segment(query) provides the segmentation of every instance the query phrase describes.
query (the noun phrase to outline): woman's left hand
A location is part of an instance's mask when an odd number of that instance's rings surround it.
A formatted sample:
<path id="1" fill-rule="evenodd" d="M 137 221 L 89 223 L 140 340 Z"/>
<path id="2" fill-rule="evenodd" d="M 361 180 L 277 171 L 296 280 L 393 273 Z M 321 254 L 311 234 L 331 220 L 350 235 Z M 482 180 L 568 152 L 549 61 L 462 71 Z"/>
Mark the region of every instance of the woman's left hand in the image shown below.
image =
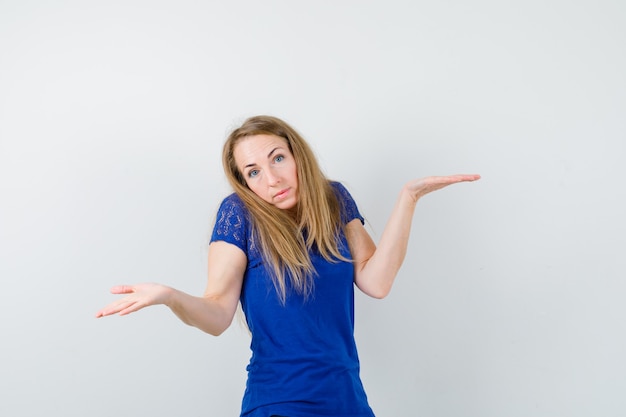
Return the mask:
<path id="1" fill-rule="evenodd" d="M 463 182 L 468 182 L 475 181 L 481 178 L 479 174 L 458 174 L 460 175 L 442 176 L 432 176 L 409 181 L 404 187 L 412 199 L 416 202 L 422 197 L 427 194 L 453 184 Z"/>

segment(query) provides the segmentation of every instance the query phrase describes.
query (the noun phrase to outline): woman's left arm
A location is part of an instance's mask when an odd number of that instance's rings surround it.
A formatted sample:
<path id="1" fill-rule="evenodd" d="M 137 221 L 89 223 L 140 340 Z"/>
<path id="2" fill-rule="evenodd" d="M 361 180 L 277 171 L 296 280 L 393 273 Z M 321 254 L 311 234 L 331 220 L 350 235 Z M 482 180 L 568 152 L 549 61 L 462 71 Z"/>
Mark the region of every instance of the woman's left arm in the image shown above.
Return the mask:
<path id="1" fill-rule="evenodd" d="M 355 283 L 360 290 L 369 295 L 376 298 L 384 298 L 390 292 L 394 279 L 404 260 L 406 253 L 414 210 L 419 199 L 429 193 L 455 183 L 474 181 L 480 179 L 480 175 L 455 175 L 451 176 L 436 176 L 413 180 L 405 184 L 400 194 L 377 247 L 361 223 L 357 218 L 346 225 L 346 235 L 354 263 L 355 271 Z"/>

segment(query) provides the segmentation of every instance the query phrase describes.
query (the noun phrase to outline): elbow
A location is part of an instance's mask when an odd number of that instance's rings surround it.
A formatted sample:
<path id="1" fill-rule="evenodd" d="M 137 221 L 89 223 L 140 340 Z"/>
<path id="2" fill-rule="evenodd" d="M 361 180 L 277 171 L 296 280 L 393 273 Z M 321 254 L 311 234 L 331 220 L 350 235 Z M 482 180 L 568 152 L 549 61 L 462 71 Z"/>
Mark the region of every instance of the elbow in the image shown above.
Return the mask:
<path id="1" fill-rule="evenodd" d="M 188 320 L 183 320 L 188 326 L 194 327 L 208 334 L 216 337 L 221 335 L 230 327 L 232 320 L 232 316 L 230 321 L 227 317 L 221 317 L 211 320 L 194 321 Z"/>
<path id="2" fill-rule="evenodd" d="M 376 299 L 383 299 L 387 297 L 389 295 L 391 288 L 378 288 L 368 292 L 369 297 L 370 296 Z"/>
<path id="3" fill-rule="evenodd" d="M 376 299 L 383 299 L 387 297 L 391 291 L 395 276 L 395 274 L 391 275 L 387 274 L 383 276 L 382 274 L 377 274 L 374 280 L 371 276 L 366 276 L 364 275 L 358 276 L 355 282 L 360 290 L 367 295 Z"/>
<path id="4" fill-rule="evenodd" d="M 217 337 L 223 334 L 226 329 L 227 328 L 222 328 L 224 329 L 216 329 L 206 330 L 204 331 L 212 336 L 213 336 Z"/>
<path id="5" fill-rule="evenodd" d="M 386 298 L 389 294 L 391 290 L 391 285 L 386 283 L 374 283 L 361 280 L 357 280 L 356 283 L 357 287 L 365 294 L 373 298 L 377 299 L 381 299 Z"/>
<path id="6" fill-rule="evenodd" d="M 371 260 L 368 264 L 368 268 L 362 267 L 356 271 L 355 278 L 355 282 L 360 290 L 367 295 L 376 299 L 385 299 L 390 293 L 399 268 L 399 264 L 386 262 L 381 263 L 379 262 L 371 263 Z"/>
<path id="7" fill-rule="evenodd" d="M 381 284 L 383 283 L 379 283 L 374 285 L 358 285 L 359 289 L 364 293 L 369 296 L 376 299 L 382 299 L 386 298 L 389 294 L 391 290 L 391 285 Z"/>
<path id="8" fill-rule="evenodd" d="M 201 329 L 206 333 L 216 337 L 221 335 L 231 326 L 234 316 L 230 316 L 222 317 L 221 320 L 218 320 L 211 323 L 207 323 L 205 327 Z"/>
<path id="9" fill-rule="evenodd" d="M 228 329 L 229 325 L 229 324 L 224 325 L 222 324 L 223 325 L 210 326 L 201 328 L 199 329 L 208 334 L 216 337 L 221 335 Z"/>
<path id="10" fill-rule="evenodd" d="M 235 316 L 237 305 L 224 304 L 218 297 L 209 297 L 205 296 L 204 300 L 206 304 L 212 307 L 209 311 L 209 314 L 203 315 L 202 321 L 194 325 L 204 332 L 216 337 L 222 335 L 231 325 Z"/>

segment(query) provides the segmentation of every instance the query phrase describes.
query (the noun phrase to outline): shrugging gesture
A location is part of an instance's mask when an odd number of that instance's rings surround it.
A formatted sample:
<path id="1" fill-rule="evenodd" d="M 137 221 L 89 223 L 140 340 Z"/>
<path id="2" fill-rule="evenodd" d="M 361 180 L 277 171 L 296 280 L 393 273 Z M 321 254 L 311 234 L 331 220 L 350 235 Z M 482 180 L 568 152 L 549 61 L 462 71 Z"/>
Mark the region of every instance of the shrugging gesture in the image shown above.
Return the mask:
<path id="1" fill-rule="evenodd" d="M 222 200 L 209 246 L 206 291 L 200 296 L 194 296 L 168 286 L 153 283 L 115 286 L 110 291 L 121 297 L 97 312 L 95 316 L 126 315 L 152 305 L 165 305 L 185 323 L 213 335 L 219 335 L 230 326 L 240 304 L 252 335 L 252 351 L 241 415 L 310 415 L 374 417 L 359 377 L 360 364 L 354 338 L 354 285 L 370 296 L 381 298 L 388 294 L 406 253 L 412 219 L 417 202 L 427 194 L 452 184 L 478 180 L 480 175 L 459 175 L 428 177 L 407 182 L 400 193 L 377 247 L 364 228 L 356 203 L 342 184 L 329 180 L 322 172 L 312 150 L 299 133 L 282 120 L 269 116 L 254 116 L 230 133 L 223 147 L 222 163 L 233 192 Z"/>
<path id="2" fill-rule="evenodd" d="M 433 176 L 409 181 L 403 188 L 400 194 L 377 247 L 359 220 L 354 220 L 348 224 L 346 233 L 353 258 L 355 262 L 355 284 L 365 293 L 376 298 L 383 298 L 389 293 L 396 275 L 405 257 L 408 243 L 414 210 L 418 200 L 427 194 L 455 183 L 477 181 L 481 175 L 473 174 L 469 175 Z"/>

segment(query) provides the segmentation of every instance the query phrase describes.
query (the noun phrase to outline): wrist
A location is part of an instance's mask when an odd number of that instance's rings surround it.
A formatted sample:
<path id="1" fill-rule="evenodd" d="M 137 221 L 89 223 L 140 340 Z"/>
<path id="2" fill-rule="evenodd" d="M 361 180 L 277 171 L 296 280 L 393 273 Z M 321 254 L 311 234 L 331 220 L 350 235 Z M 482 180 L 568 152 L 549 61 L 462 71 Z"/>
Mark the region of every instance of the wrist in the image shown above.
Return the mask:
<path id="1" fill-rule="evenodd" d="M 162 288 L 162 304 L 163 304 L 169 307 L 172 307 L 177 304 L 177 296 L 176 298 L 177 293 L 175 289 L 171 287 L 163 285 Z"/>
<path id="2" fill-rule="evenodd" d="M 421 196 L 413 191 L 410 186 L 410 183 L 406 183 L 402 189 L 399 197 L 399 201 L 403 204 L 408 205 L 415 207 L 418 201 Z"/>

